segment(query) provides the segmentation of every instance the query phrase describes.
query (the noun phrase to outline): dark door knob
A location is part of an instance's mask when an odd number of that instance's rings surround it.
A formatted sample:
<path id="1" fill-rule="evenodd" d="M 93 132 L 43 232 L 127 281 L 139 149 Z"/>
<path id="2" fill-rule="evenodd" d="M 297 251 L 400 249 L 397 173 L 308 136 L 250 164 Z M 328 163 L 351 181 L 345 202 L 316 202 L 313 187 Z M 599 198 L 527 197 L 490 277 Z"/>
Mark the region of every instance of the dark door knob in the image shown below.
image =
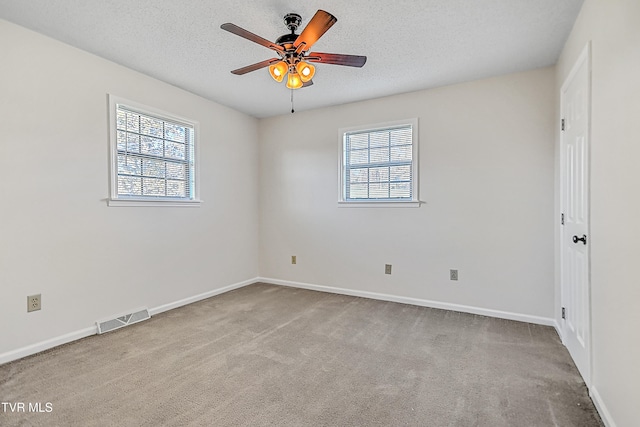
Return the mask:
<path id="1" fill-rule="evenodd" d="M 583 236 L 579 238 L 578 236 L 574 235 L 573 238 L 573 242 L 577 244 L 580 240 L 585 246 L 587 242 L 587 236 L 583 234 Z"/>

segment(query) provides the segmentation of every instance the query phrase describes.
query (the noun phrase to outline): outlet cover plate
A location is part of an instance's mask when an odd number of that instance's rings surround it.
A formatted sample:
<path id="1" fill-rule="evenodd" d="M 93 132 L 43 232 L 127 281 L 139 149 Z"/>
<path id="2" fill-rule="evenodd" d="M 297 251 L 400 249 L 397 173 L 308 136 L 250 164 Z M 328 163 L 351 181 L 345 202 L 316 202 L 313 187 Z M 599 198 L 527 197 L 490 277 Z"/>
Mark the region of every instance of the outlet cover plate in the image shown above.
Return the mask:
<path id="1" fill-rule="evenodd" d="M 293 255 L 292 257 L 291 255 L 291 264 L 297 264 L 297 256 Z"/>
<path id="2" fill-rule="evenodd" d="M 385 274 L 389 274 L 389 275 L 391 274 L 392 266 L 391 264 L 385 264 Z"/>
<path id="3" fill-rule="evenodd" d="M 32 295 L 27 297 L 27 312 L 31 312 L 41 310 L 41 294 L 36 294 L 38 295 Z"/>
<path id="4" fill-rule="evenodd" d="M 458 279 L 458 270 L 456 269 L 451 269 L 450 272 L 450 280 L 455 281 L 459 280 Z"/>

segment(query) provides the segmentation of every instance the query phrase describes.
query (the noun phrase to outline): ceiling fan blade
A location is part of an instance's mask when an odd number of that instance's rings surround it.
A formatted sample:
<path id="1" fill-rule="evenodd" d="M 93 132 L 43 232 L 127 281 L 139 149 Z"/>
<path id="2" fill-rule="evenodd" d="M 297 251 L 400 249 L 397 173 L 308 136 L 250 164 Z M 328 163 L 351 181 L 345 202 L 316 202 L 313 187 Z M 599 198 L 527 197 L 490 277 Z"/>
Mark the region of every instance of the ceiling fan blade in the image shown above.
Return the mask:
<path id="1" fill-rule="evenodd" d="M 308 81 L 303 83 L 302 88 L 310 86 L 314 84 L 312 79 Z"/>
<path id="2" fill-rule="evenodd" d="M 304 58 L 310 62 L 316 62 L 320 63 L 338 65 L 356 67 L 362 67 L 366 62 L 367 58 L 366 56 L 352 55 L 328 53 L 315 52 L 311 52 Z"/>
<path id="3" fill-rule="evenodd" d="M 277 58 L 273 58 L 250 65 L 231 71 L 231 73 L 238 75 L 242 75 L 251 72 L 268 66 L 274 63 L 281 61 L 281 59 Z"/>
<path id="4" fill-rule="evenodd" d="M 305 46 L 303 50 L 309 49 L 327 30 L 337 22 L 337 18 L 324 10 L 318 10 L 302 32 L 294 42 L 293 47 L 298 48 L 303 42 Z"/>
<path id="5" fill-rule="evenodd" d="M 222 24 L 220 28 L 227 31 L 244 38 L 254 42 L 268 48 L 279 52 L 283 52 L 284 48 L 259 36 L 244 29 L 234 24 L 230 23 Z"/>

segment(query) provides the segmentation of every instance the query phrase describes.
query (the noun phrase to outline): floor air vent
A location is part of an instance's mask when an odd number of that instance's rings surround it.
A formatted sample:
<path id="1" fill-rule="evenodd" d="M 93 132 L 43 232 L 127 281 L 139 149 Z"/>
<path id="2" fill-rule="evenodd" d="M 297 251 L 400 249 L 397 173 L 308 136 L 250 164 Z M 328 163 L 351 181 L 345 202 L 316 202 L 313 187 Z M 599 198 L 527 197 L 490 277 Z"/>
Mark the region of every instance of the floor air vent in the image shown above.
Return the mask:
<path id="1" fill-rule="evenodd" d="M 115 330 L 150 318 L 149 313 L 147 309 L 142 309 L 142 310 L 132 313 L 117 317 L 117 318 L 107 320 L 100 322 L 96 322 L 98 329 L 98 334 L 100 334 Z"/>

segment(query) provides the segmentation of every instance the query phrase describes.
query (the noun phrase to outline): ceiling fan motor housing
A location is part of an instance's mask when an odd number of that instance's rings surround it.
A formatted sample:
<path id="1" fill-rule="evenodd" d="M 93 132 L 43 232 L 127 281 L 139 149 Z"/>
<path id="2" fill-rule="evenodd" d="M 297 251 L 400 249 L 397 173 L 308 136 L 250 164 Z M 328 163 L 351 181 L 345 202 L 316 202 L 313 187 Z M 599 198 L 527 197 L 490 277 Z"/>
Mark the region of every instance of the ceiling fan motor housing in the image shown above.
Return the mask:
<path id="1" fill-rule="evenodd" d="M 286 34 L 281 36 L 277 39 L 275 43 L 281 46 L 285 47 L 285 45 L 293 45 L 298 36 L 297 34 L 293 33 L 289 34 Z"/>

